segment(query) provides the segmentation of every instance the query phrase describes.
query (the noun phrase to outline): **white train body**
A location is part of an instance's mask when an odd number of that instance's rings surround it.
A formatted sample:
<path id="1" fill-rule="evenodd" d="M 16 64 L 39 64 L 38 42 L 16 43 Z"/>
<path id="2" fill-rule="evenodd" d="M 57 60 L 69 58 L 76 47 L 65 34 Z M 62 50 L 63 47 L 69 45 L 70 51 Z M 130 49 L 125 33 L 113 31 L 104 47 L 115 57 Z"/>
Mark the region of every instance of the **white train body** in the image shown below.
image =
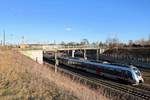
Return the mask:
<path id="1" fill-rule="evenodd" d="M 87 61 L 77 59 L 69 58 L 59 58 L 59 63 L 63 64 L 68 65 L 71 67 L 87 71 L 91 73 L 97 74 L 99 75 L 113 79 L 117 79 L 125 81 L 131 83 L 133 85 L 139 85 L 139 83 L 143 83 L 144 81 L 140 72 L 137 68 L 131 65 L 132 66 L 124 66 L 112 65 L 108 63 L 99 63 Z"/>

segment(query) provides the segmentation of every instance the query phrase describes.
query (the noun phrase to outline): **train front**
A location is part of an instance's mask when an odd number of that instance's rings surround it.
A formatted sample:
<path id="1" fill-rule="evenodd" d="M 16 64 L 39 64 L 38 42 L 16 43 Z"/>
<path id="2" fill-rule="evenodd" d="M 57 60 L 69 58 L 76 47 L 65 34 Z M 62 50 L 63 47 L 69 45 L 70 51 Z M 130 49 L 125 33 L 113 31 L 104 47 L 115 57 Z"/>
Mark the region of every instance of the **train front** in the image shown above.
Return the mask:
<path id="1" fill-rule="evenodd" d="M 139 85 L 139 83 L 144 83 L 144 82 L 141 72 L 140 73 L 139 69 L 135 68 L 137 67 L 132 66 L 132 70 L 134 79 L 136 81 L 135 85 Z"/>

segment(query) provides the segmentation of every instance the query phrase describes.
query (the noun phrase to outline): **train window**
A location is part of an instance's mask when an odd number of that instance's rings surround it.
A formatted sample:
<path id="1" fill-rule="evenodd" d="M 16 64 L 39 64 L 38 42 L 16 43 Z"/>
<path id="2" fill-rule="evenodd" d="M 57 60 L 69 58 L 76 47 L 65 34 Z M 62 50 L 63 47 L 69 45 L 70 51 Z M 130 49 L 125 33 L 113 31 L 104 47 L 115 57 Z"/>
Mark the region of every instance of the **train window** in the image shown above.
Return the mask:
<path id="1" fill-rule="evenodd" d="M 137 68 L 133 68 L 134 71 L 138 71 L 138 69 Z"/>
<path id="2" fill-rule="evenodd" d="M 122 76 L 125 78 L 129 78 L 129 76 L 127 72 L 128 71 L 123 70 L 122 72 Z"/>
<path id="3" fill-rule="evenodd" d="M 113 70 L 106 68 L 105 67 L 103 71 L 105 72 L 103 73 L 111 74 L 111 75 L 115 73 L 113 73 L 114 71 Z"/>
<path id="4" fill-rule="evenodd" d="M 132 79 L 134 79 L 132 77 L 132 73 L 130 71 L 126 71 L 127 75 L 127 78 Z"/>
<path id="5" fill-rule="evenodd" d="M 114 69 L 113 72 L 114 75 L 121 76 L 121 70 L 119 69 Z"/>
<path id="6" fill-rule="evenodd" d="M 135 72 L 137 76 L 141 76 L 141 75 L 140 71 L 136 68 L 133 68 L 133 69 Z"/>
<path id="7" fill-rule="evenodd" d="M 86 68 L 91 69 L 91 66 L 93 66 L 87 63 L 83 63 L 83 64 Z"/>
<path id="8" fill-rule="evenodd" d="M 139 71 L 135 72 L 137 76 L 141 76 L 141 75 Z"/>
<path id="9" fill-rule="evenodd" d="M 96 69 L 96 66 L 91 64 L 88 64 L 86 65 L 89 69 L 94 70 Z"/>

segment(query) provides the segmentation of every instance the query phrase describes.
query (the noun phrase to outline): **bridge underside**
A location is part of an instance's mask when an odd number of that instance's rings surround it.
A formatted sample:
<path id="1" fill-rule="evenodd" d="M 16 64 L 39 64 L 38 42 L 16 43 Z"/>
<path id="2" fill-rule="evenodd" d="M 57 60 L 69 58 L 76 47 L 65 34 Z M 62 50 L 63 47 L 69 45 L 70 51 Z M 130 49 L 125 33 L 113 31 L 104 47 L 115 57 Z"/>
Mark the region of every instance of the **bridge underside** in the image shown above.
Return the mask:
<path id="1" fill-rule="evenodd" d="M 54 49 L 48 50 L 48 49 L 43 52 L 54 52 L 55 53 L 66 52 L 67 55 L 69 55 L 74 58 L 75 57 L 81 57 L 85 59 L 89 58 L 88 59 L 92 58 L 90 59 L 94 58 L 95 60 L 99 60 L 99 54 L 102 54 L 105 50 L 106 49 L 93 48 L 95 49 L 91 48 L 67 48 L 63 49 Z M 82 55 L 81 53 L 79 54 L 75 54 L 79 51 L 82 51 Z M 95 52 L 90 52 L 90 51 L 94 51 Z"/>

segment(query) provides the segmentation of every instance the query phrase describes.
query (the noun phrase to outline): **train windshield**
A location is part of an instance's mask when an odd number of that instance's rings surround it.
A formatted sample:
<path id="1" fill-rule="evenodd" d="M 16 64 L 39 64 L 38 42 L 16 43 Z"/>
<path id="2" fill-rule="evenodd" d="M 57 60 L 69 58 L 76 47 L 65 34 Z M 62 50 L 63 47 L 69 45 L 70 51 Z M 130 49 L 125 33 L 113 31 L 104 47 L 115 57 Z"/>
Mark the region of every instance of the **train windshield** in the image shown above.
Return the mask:
<path id="1" fill-rule="evenodd" d="M 141 75 L 140 71 L 136 68 L 133 68 L 133 69 L 137 75 L 137 76 L 141 76 Z"/>

